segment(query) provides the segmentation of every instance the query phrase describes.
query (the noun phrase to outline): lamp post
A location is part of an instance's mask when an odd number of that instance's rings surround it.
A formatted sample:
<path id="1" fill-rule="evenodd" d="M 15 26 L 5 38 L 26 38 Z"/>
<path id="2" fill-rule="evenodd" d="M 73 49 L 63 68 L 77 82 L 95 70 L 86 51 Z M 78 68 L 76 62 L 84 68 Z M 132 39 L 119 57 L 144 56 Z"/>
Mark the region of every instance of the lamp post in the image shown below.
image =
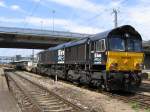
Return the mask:
<path id="1" fill-rule="evenodd" d="M 43 30 L 43 21 L 41 19 L 40 23 L 41 21 L 41 30 Z"/>
<path id="2" fill-rule="evenodd" d="M 55 23 L 54 18 L 55 14 L 55 10 L 52 10 L 53 17 L 52 20 L 53 24 L 52 22 L 53 26 L 53 33 L 54 31 L 54 21 Z"/>
<path id="3" fill-rule="evenodd" d="M 113 9 L 114 17 L 114 26 L 115 28 L 118 27 L 118 11 L 115 9 Z"/>

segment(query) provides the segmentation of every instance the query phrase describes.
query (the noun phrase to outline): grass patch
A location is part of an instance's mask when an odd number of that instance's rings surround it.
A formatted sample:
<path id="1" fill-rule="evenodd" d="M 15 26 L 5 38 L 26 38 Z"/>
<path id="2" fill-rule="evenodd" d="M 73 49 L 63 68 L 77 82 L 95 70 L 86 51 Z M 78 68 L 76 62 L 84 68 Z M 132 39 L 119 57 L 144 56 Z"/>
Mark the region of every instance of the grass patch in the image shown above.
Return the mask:
<path id="1" fill-rule="evenodd" d="M 150 112 L 150 108 L 146 109 L 145 108 L 144 112 Z"/>
<path id="2" fill-rule="evenodd" d="M 131 102 L 130 104 L 132 108 L 133 109 L 137 112 L 139 112 L 140 106 L 138 102 Z"/>
<path id="3" fill-rule="evenodd" d="M 135 112 L 139 112 L 140 108 L 140 104 L 137 102 L 130 102 L 131 108 L 135 110 Z M 146 108 L 148 109 L 144 109 L 143 112 L 150 112 L 150 108 Z"/>

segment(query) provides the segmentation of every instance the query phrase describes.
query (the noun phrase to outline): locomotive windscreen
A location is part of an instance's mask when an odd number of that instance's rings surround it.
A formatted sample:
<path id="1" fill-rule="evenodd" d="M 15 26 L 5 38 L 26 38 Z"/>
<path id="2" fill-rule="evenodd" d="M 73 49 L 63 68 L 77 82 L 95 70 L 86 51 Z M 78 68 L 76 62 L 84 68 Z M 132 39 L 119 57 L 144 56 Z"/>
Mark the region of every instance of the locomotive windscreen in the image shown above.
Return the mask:
<path id="1" fill-rule="evenodd" d="M 134 52 L 141 52 L 142 50 L 142 40 L 133 36 L 125 35 L 126 36 L 113 35 L 113 37 L 112 35 L 110 39 L 109 37 L 109 49 L 112 51 L 128 51 L 131 52 L 129 51 Z"/>
<path id="2" fill-rule="evenodd" d="M 111 36 L 113 37 L 109 39 L 109 46 L 110 50 L 115 51 L 125 51 L 125 39 L 121 38 L 122 37 L 117 35 L 115 36 Z"/>
<path id="3" fill-rule="evenodd" d="M 135 52 L 133 51 L 137 52 L 141 52 L 142 50 L 142 41 L 141 40 L 131 39 L 127 39 L 127 49 L 128 51 L 132 51 Z"/>

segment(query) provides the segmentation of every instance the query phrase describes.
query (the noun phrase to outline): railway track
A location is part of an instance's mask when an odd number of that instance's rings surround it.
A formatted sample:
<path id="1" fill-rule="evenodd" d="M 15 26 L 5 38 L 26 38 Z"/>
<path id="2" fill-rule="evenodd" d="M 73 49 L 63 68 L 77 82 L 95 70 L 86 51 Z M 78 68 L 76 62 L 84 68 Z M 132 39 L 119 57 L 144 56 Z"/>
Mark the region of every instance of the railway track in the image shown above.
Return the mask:
<path id="1" fill-rule="evenodd" d="M 114 92 L 115 93 L 113 93 L 102 91 L 99 92 L 103 94 L 104 94 L 113 98 L 121 100 L 127 103 L 130 103 L 134 102 L 138 104 L 141 108 L 150 108 L 150 96 L 139 93 L 134 93 L 136 94 L 130 93 L 120 93 L 122 94 Z M 36 77 L 30 73 L 26 72 L 24 73 L 32 77 Z M 85 88 L 90 89 L 88 87 Z M 94 90 L 96 89 L 91 89 Z"/>
<path id="2" fill-rule="evenodd" d="M 101 93 L 116 99 L 121 100 L 127 103 L 132 103 L 133 102 L 137 103 L 140 107 L 141 108 L 150 108 L 150 96 L 139 93 L 134 93 L 136 94 L 130 93 L 120 93 L 122 94 L 114 92 L 115 93 L 113 93 L 102 91 L 98 91 Z M 39 79 L 37 81 L 43 80 L 44 82 L 44 79 L 42 79 L 37 76 L 32 75 L 31 73 L 25 72 L 24 73 L 30 76 L 31 77 Z M 85 88 L 90 89 L 88 87 Z M 46 82 L 46 77 L 45 80 Z M 92 90 L 94 90 L 93 88 Z"/>
<path id="3" fill-rule="evenodd" d="M 140 108 L 149 109 L 150 109 L 150 96 L 148 95 L 146 95 L 138 93 L 132 94 L 134 93 L 129 93 L 121 94 L 121 95 L 117 93 L 113 93 L 103 92 L 102 93 L 113 98 L 117 98 L 115 99 L 121 100 L 127 103 L 137 103 L 137 106 L 138 104 Z"/>
<path id="4" fill-rule="evenodd" d="M 13 93 L 15 97 L 18 101 L 21 107 L 23 112 L 88 112 L 88 110 L 86 110 L 77 105 L 74 104 L 66 100 L 52 92 L 41 86 L 23 77 L 12 72 L 7 72 L 6 75 L 8 76 L 9 86 Z"/>

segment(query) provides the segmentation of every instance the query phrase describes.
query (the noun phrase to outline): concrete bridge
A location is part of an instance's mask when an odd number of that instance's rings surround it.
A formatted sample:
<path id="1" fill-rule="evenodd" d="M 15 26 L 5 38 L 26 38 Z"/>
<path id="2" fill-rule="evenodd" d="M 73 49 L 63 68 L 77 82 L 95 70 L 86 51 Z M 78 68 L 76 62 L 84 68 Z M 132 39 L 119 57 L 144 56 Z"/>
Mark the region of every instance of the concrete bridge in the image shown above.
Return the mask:
<path id="1" fill-rule="evenodd" d="M 88 36 L 88 34 L 72 33 L 71 32 L 55 31 L 44 30 L 30 29 L 17 28 L 9 27 L 0 27 L 0 48 L 19 48 L 36 49 L 46 49 L 50 47 L 55 46 L 62 43 L 70 41 L 76 38 L 83 38 L 87 36 Z"/>

